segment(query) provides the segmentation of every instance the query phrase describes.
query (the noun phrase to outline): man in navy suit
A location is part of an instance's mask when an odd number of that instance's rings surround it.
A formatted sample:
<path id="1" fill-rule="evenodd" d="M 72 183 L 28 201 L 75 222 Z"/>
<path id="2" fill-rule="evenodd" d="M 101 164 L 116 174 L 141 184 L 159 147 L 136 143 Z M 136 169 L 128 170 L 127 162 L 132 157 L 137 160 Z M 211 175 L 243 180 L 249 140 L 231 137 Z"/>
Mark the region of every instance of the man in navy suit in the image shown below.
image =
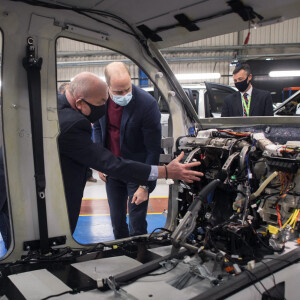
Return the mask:
<path id="1" fill-rule="evenodd" d="M 239 91 L 232 94 L 226 97 L 223 104 L 222 110 L 221 117 L 258 116 L 273 116 L 273 109 L 272 100 L 270 92 L 254 88 L 251 84 L 252 75 L 249 64 L 241 64 L 236 67 L 233 72 L 233 79 L 236 87 Z"/>
<path id="2" fill-rule="evenodd" d="M 109 90 L 109 98 L 106 104 L 106 114 L 98 121 L 94 123 L 94 141 L 101 144 L 117 156 L 151 165 L 155 165 L 159 163 L 159 157 L 161 150 L 161 128 L 160 119 L 161 117 L 157 102 L 150 94 L 132 84 L 130 73 L 126 65 L 120 62 L 114 62 L 106 66 L 105 71 L 105 75 Z M 101 172 L 99 175 L 102 180 L 106 182 L 106 188 L 110 209 L 110 213 L 114 235 L 116 239 L 124 238 L 130 236 L 145 234 L 147 233 L 147 224 L 146 219 L 149 195 L 155 189 L 156 181 L 149 181 L 144 185 L 139 185 L 133 182 L 126 182 L 112 176 L 105 177 Z M 128 197 L 129 230 L 126 220 Z"/>
<path id="3" fill-rule="evenodd" d="M 107 84 L 94 74 L 88 72 L 84 72 L 77 75 L 70 83 L 70 85 L 65 94 L 58 96 L 58 113 L 60 128 L 60 133 L 58 141 L 61 167 L 64 185 L 71 231 L 74 232 L 79 215 L 83 193 L 86 182 L 86 170 L 90 167 L 94 169 L 105 173 L 114 178 L 139 184 L 145 185 L 150 181 L 166 177 L 173 179 L 178 179 L 189 182 L 198 181 L 203 174 L 189 169 L 198 166 L 201 163 L 197 162 L 186 164 L 181 164 L 180 161 L 184 156 L 183 152 L 175 159 L 166 166 L 155 166 L 129 160 L 119 157 L 113 155 L 110 151 L 99 144 L 93 143 L 91 136 L 92 131 L 91 124 L 100 118 L 105 114 L 105 106 L 108 96 Z"/>

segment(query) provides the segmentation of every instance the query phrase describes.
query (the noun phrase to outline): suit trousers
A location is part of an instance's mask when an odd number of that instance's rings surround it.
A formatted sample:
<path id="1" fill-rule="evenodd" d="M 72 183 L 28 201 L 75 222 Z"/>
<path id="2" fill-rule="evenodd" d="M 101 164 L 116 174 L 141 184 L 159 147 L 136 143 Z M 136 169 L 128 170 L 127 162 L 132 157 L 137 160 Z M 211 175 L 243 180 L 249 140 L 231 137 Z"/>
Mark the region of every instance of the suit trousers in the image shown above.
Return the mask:
<path id="1" fill-rule="evenodd" d="M 149 198 L 145 201 L 138 205 L 131 203 L 133 195 L 136 191 L 138 189 L 139 185 L 132 183 L 128 183 L 111 177 L 107 177 L 106 189 L 110 211 L 111 220 L 115 239 L 119 239 L 137 235 L 146 234 L 147 232 L 147 223 L 146 218 Z M 129 229 L 126 221 L 127 207 L 128 205 L 129 223 Z"/>

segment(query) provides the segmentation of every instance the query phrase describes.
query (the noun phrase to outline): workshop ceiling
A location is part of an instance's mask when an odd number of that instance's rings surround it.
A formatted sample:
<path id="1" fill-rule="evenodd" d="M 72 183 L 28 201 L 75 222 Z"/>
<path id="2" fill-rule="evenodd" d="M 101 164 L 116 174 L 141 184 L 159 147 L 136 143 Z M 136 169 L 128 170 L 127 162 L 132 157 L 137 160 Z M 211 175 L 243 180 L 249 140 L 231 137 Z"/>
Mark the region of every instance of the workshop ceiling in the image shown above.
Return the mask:
<path id="1" fill-rule="evenodd" d="M 105 11 L 115 15 L 125 20 L 139 33 L 155 42 L 159 48 L 164 48 L 206 38 L 223 34 L 242 30 L 247 28 L 254 23 L 259 26 L 268 25 L 295 17 L 300 15 L 300 0 L 247 0 L 243 1 L 237 0 L 149 0 L 69 0 L 47 0 L 46 2 L 53 4 L 61 4 L 74 7 L 81 9 L 89 9 Z"/>

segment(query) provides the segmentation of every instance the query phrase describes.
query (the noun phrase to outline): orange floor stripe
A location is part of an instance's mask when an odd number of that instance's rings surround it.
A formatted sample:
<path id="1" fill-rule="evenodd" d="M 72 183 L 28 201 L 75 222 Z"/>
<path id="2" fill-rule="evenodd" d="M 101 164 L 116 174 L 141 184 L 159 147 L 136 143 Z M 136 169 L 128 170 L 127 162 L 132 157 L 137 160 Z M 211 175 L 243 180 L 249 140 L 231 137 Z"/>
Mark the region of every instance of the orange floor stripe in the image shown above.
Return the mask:
<path id="1" fill-rule="evenodd" d="M 107 199 L 90 199 L 86 198 L 82 200 L 89 200 L 87 201 L 82 201 L 81 209 L 80 214 L 81 216 L 102 215 L 107 215 L 110 213 L 108 204 Z M 166 197 L 151 197 L 149 201 L 148 208 L 148 213 L 156 214 L 162 213 L 168 206 L 168 198 Z"/>

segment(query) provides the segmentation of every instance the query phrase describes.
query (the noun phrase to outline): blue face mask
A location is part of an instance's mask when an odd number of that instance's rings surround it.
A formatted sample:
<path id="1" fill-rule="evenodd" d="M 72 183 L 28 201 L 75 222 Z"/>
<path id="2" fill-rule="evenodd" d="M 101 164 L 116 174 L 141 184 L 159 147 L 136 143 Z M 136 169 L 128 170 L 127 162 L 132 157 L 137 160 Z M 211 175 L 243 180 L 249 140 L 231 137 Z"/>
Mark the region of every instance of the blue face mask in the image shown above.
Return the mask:
<path id="1" fill-rule="evenodd" d="M 131 101 L 132 97 L 132 93 L 129 93 L 123 96 L 124 95 L 111 95 L 113 96 L 112 99 L 115 103 L 121 106 L 125 106 Z"/>

